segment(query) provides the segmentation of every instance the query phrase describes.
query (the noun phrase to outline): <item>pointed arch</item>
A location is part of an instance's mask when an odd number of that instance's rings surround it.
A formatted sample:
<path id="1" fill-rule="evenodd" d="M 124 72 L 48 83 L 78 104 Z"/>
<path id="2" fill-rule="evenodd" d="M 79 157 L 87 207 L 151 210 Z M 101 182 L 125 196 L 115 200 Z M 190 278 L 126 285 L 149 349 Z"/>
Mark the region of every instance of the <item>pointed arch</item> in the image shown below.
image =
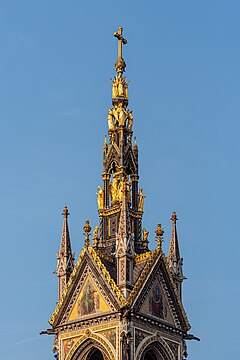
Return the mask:
<path id="1" fill-rule="evenodd" d="M 117 167 L 119 166 L 120 152 L 120 151 L 116 144 L 114 143 L 113 143 L 110 148 L 107 155 L 105 162 L 105 171 L 108 173 L 110 173 L 113 162 L 115 162 Z"/>
<path id="2" fill-rule="evenodd" d="M 157 331 L 155 334 L 144 339 L 139 345 L 136 352 L 136 360 L 146 360 L 150 359 L 155 360 L 155 358 L 161 360 L 175 360 L 174 354 L 172 352 L 168 345 L 160 335 Z"/>
<path id="3" fill-rule="evenodd" d="M 137 174 L 138 171 L 136 161 L 134 157 L 134 155 L 131 147 L 130 146 L 126 152 L 124 162 L 125 167 L 130 166 L 131 170 L 132 170 L 132 174 Z"/>
<path id="4" fill-rule="evenodd" d="M 102 353 L 99 349 L 95 348 L 93 348 L 92 351 L 91 350 L 87 356 L 86 360 L 104 360 L 104 357 Z"/>
<path id="5" fill-rule="evenodd" d="M 95 352 L 102 354 L 102 356 L 103 360 L 115 360 L 115 356 L 113 347 L 110 342 L 109 342 L 104 338 L 100 335 L 98 335 L 87 330 L 85 335 L 84 335 L 76 342 L 67 355 L 66 360 L 86 360 L 91 359 L 91 357 L 94 353 Z"/>

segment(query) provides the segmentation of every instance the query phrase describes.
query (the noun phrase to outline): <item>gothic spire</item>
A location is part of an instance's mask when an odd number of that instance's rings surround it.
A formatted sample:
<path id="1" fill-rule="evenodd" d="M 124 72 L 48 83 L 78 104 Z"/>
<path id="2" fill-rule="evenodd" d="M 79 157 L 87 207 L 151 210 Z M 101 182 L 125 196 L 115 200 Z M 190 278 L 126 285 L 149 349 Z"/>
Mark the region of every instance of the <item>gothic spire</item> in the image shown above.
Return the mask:
<path id="1" fill-rule="evenodd" d="M 174 280 L 177 287 L 179 291 L 180 296 L 181 294 L 181 285 L 184 278 L 183 275 L 183 271 L 182 267 L 183 263 L 183 260 L 180 255 L 179 245 L 178 240 L 176 223 L 178 219 L 177 220 L 177 216 L 176 212 L 173 212 L 171 217 L 172 223 L 172 231 L 169 250 L 168 257 L 168 264 Z"/>
<path id="2" fill-rule="evenodd" d="M 62 230 L 62 234 L 59 253 L 57 255 L 57 268 L 56 272 L 58 276 L 59 282 L 58 290 L 59 294 L 59 299 L 61 295 L 65 288 L 72 271 L 74 267 L 74 254 L 72 253 L 71 246 L 69 231 L 68 226 L 68 218 L 69 214 L 67 206 L 65 206 L 62 213 L 63 217 L 64 217 Z"/>
<path id="3" fill-rule="evenodd" d="M 118 56 L 115 66 L 117 73 L 112 80 L 112 106 L 109 110 L 107 119 L 108 123 L 108 132 L 109 138 L 104 140 L 103 153 L 103 170 L 102 175 L 103 185 L 98 187 L 97 198 L 100 221 L 99 232 L 99 249 L 113 255 L 116 251 L 117 240 L 116 238 L 120 220 L 120 213 L 122 218 L 125 211 L 127 211 L 134 233 L 134 244 L 136 253 L 147 252 L 147 242 L 142 239 L 142 217 L 143 213 L 145 196 L 141 187 L 139 190 L 138 157 L 138 148 L 136 142 L 132 140 L 134 118 L 132 112 L 128 107 L 128 87 L 129 83 L 123 75 L 126 66 L 122 53 L 122 46 L 128 42 L 123 36 L 123 30 L 121 26 L 114 35 L 118 40 Z M 123 196 L 128 197 L 126 206 L 124 205 Z M 124 183 L 126 187 L 127 195 L 123 193 L 123 187 Z"/>

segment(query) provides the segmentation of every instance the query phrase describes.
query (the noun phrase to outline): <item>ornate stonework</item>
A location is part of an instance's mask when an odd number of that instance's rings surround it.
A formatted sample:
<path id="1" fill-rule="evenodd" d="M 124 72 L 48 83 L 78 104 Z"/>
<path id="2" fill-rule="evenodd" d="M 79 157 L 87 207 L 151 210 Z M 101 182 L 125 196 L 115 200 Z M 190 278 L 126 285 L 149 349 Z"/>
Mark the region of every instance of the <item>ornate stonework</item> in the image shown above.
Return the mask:
<path id="1" fill-rule="evenodd" d="M 139 328 L 135 328 L 134 335 L 134 337 L 135 353 L 136 351 L 139 347 L 139 346 L 143 341 L 143 340 L 152 335 L 152 333 L 144 331 L 143 329 Z"/>
<path id="2" fill-rule="evenodd" d="M 142 342 L 140 347 L 137 350 L 135 359 L 137 360 L 141 360 L 145 350 L 150 346 L 156 346 L 157 350 L 158 348 L 162 356 L 164 356 L 163 359 L 175 360 L 176 359 L 174 356 L 174 355 L 166 342 L 161 336 L 162 335 L 158 332 L 155 332 L 157 333 L 153 335 L 148 337 Z"/>
<path id="3" fill-rule="evenodd" d="M 128 42 L 123 38 L 121 26 L 114 35 L 118 41 L 118 57 L 115 65 L 117 73 L 112 81 L 112 106 L 109 110 L 107 118 L 108 128 L 108 138 L 104 138 L 102 183 L 96 191 L 99 219 L 99 224 L 94 227 L 91 245 L 91 226 L 88 219 L 84 226 L 84 245 L 74 267 L 74 254 L 72 253 L 67 220 L 69 213 L 66 206 L 63 211 L 64 221 L 58 261 L 57 272 L 59 280 L 59 297 L 56 308 L 49 322 L 52 327 L 45 332 L 55 335 L 53 351 L 57 360 L 143 360 L 147 359 L 182 360 L 186 354 L 185 339 L 192 336 L 187 334 L 190 327 L 181 299 L 183 273 L 176 228 L 177 213 L 172 213 L 172 234 L 168 259 L 164 255 L 162 248 L 164 230 L 159 222 L 155 231 L 157 246 L 153 251 L 148 248 L 150 238 L 149 231 L 142 227 L 145 198 L 143 188 L 139 186 L 138 159 L 138 147 L 136 141 L 132 139 L 134 118 L 132 112 L 128 107 L 129 97 L 129 83 L 123 75 L 127 66 L 122 56 L 122 46 Z"/>
<path id="4" fill-rule="evenodd" d="M 96 347 L 100 346 L 100 348 L 104 349 L 107 354 L 111 360 L 116 358 L 115 356 L 115 352 L 110 342 L 108 341 L 103 337 L 95 333 L 92 333 L 91 330 L 86 330 L 85 334 L 79 338 L 68 353 L 66 357 L 66 360 L 76 360 L 84 358 L 87 354 L 87 351 L 85 355 L 84 352 L 84 348 L 81 346 L 85 343 L 89 342 L 90 344 L 89 351 L 91 348 L 91 342 Z"/>
<path id="5" fill-rule="evenodd" d="M 115 327 L 111 327 L 113 328 L 109 328 L 105 330 L 103 330 L 99 333 L 102 335 L 111 343 L 115 350 L 116 350 L 117 344 L 117 328 Z"/>

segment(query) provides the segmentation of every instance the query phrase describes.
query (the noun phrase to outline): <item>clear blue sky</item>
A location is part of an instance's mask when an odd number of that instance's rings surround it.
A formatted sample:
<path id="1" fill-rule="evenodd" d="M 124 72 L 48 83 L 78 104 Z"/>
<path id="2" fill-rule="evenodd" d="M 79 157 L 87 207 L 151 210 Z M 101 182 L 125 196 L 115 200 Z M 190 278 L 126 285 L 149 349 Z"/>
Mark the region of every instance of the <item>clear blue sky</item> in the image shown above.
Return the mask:
<path id="1" fill-rule="evenodd" d="M 117 48 L 113 33 L 121 24 L 129 43 L 124 48 L 124 57 L 127 63 L 127 76 L 130 81 L 130 106 L 135 116 L 134 132 L 139 145 L 141 185 L 147 195 L 143 225 L 150 231 L 151 245 L 154 246 L 154 231 L 159 220 L 165 229 L 164 251 L 168 249 L 171 227 L 171 212 L 176 209 L 178 216 L 178 230 L 185 274 L 188 279 L 184 285 L 184 304 L 192 326 L 191 332 L 202 339 L 200 343 L 191 342 L 188 347 L 190 360 L 239 358 L 239 299 L 240 295 L 239 264 L 240 243 L 238 231 L 239 217 L 239 186 L 240 52 L 239 1 L 205 0 L 161 1 L 110 1 L 2 0 L 0 7 L 0 111 L 1 131 L 0 135 L 1 169 L 0 185 L 1 193 L 1 300 L 0 315 L 1 321 L 0 358 L 8 360 L 23 359 L 51 359 L 52 337 L 38 336 L 38 332 L 46 328 L 57 299 L 57 278 L 53 276 L 61 234 L 63 206 L 67 203 L 70 211 L 70 227 L 73 249 L 77 255 L 83 245 L 82 227 L 87 216 L 94 227 L 97 223 L 96 189 L 101 183 L 101 168 L 103 136 L 107 131 L 107 113 L 111 103 L 111 85 Z"/>

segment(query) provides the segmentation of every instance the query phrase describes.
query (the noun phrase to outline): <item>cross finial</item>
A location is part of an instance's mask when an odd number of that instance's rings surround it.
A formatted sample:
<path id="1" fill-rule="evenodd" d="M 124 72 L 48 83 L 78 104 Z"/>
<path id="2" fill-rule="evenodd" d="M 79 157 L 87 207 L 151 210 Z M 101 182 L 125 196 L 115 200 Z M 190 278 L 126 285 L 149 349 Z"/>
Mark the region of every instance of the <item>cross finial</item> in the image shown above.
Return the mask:
<path id="1" fill-rule="evenodd" d="M 114 36 L 118 39 L 118 58 L 122 58 L 122 44 L 127 44 L 127 41 L 124 37 L 123 39 L 122 33 L 123 29 L 122 27 L 118 27 L 118 32 L 114 32 Z"/>
<path id="2" fill-rule="evenodd" d="M 122 33 L 123 29 L 122 27 L 118 27 L 118 32 L 114 32 L 114 36 L 118 39 L 118 57 L 115 65 L 116 67 L 117 72 L 120 74 L 122 74 L 125 70 L 126 65 L 122 57 L 122 44 L 127 44 L 127 41 L 124 37 L 123 39 Z"/>

